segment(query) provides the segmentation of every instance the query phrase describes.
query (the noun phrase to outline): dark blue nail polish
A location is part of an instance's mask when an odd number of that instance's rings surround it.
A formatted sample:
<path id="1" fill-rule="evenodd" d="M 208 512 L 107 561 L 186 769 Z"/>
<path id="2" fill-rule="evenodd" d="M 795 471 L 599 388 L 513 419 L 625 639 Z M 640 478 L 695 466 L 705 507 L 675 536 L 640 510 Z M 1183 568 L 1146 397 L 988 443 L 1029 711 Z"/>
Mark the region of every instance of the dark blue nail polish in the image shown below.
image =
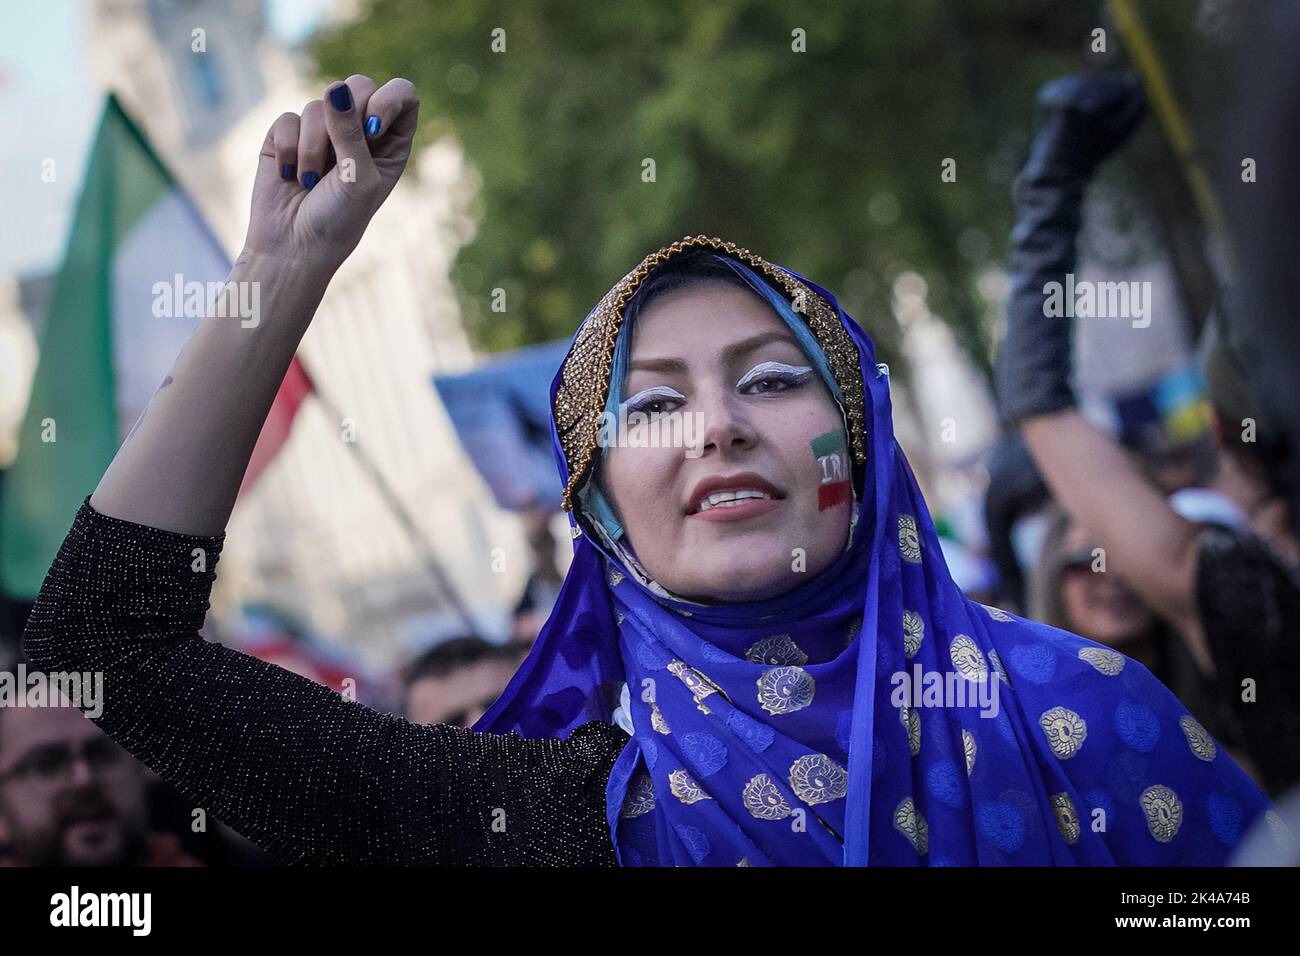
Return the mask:
<path id="1" fill-rule="evenodd" d="M 295 178 L 295 170 L 296 164 L 284 164 L 281 169 L 281 175 L 283 180 L 290 181 Z"/>
<path id="2" fill-rule="evenodd" d="M 309 171 L 304 173 L 302 178 L 304 187 L 309 190 L 313 188 L 319 180 L 319 174 Z"/>
<path id="3" fill-rule="evenodd" d="M 331 103 L 336 110 L 340 112 L 346 112 L 352 108 L 352 100 L 349 88 L 346 84 L 341 84 L 329 92 L 329 98 Z"/>
<path id="4" fill-rule="evenodd" d="M 381 125 L 381 120 L 377 115 L 372 115 L 366 119 L 365 128 L 366 135 L 373 137 L 379 133 Z"/>

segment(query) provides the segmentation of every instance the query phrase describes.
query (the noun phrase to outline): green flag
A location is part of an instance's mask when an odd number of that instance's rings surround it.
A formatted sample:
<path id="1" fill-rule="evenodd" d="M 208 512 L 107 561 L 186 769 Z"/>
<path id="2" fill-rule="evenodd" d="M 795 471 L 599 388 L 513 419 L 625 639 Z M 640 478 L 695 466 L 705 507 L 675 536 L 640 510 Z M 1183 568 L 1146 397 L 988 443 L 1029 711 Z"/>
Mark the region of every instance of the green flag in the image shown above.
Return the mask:
<path id="1" fill-rule="evenodd" d="M 123 439 L 163 379 L 205 310 L 209 283 L 224 281 L 230 262 L 190 200 L 185 196 L 113 95 L 109 96 L 100 120 L 65 255 L 53 287 L 29 404 L 21 427 L 17 456 L 8 472 L 0 502 L 0 586 L 13 598 L 34 599 L 82 500 L 91 492 Z"/>

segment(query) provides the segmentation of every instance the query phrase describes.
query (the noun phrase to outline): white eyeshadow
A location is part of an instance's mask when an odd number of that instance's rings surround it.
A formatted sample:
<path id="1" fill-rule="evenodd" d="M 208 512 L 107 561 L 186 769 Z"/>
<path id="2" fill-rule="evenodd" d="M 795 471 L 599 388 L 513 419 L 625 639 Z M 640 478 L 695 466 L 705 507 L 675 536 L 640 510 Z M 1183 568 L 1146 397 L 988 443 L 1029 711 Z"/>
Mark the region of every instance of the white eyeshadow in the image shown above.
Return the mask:
<path id="1" fill-rule="evenodd" d="M 652 396 L 665 398 L 682 399 L 686 397 L 671 387 L 663 386 L 650 387 L 639 392 L 625 400 L 624 405 L 630 405 L 635 403 L 642 399 Z"/>
<path id="2" fill-rule="evenodd" d="M 797 377 L 812 371 L 811 367 L 805 366 L 793 366 L 782 362 L 768 361 L 759 364 L 747 372 L 736 384 L 737 388 L 743 387 L 757 377 L 776 372 L 787 373 Z"/>

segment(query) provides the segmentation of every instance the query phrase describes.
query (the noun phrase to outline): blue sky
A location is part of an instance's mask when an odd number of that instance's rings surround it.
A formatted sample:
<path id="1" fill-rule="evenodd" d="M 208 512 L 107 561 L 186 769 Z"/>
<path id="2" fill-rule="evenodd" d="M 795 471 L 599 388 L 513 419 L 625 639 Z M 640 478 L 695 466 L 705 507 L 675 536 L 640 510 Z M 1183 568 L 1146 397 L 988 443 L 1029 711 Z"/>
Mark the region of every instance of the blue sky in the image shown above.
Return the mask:
<path id="1" fill-rule="evenodd" d="M 101 92 L 94 88 L 81 57 L 81 36 L 90 0 L 44 0 L 5 3 L 5 27 L 0 33 L 0 126 L 6 133 L 0 140 L 0 271 L 0 277 L 55 269 L 60 261 L 91 138 L 102 104 Z M 299 42 L 312 32 L 329 0 L 266 0 L 269 31 L 287 43 Z M 53 182 L 42 181 L 42 166 L 52 158 L 56 174 Z"/>

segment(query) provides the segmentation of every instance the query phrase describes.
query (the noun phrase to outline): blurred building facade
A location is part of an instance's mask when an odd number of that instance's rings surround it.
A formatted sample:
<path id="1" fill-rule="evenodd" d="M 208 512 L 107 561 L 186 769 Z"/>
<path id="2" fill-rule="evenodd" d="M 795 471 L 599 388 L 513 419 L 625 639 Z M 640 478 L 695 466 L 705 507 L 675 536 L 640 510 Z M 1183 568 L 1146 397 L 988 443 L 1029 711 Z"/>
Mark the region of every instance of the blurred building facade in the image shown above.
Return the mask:
<path id="1" fill-rule="evenodd" d="M 0 468 L 8 467 L 17 452 L 17 435 L 27 404 L 37 357 L 37 344 L 44 322 L 45 311 L 53 285 L 53 274 L 43 273 L 24 277 L 0 276 Z"/>

